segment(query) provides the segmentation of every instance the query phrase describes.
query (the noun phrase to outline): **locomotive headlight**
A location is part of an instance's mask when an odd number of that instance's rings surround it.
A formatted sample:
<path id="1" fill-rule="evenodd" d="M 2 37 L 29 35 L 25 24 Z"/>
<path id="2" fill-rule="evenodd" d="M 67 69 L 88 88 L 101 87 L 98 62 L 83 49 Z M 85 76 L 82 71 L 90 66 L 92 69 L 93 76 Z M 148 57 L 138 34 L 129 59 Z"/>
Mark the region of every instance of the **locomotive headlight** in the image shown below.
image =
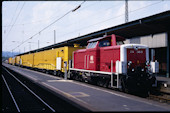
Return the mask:
<path id="1" fill-rule="evenodd" d="M 128 61 L 128 62 L 129 67 L 132 63 L 132 61 Z"/>
<path id="2" fill-rule="evenodd" d="M 131 70 L 134 71 L 134 68 Z"/>
<path id="3" fill-rule="evenodd" d="M 144 71 L 143 67 L 141 70 L 142 71 Z"/>
<path id="4" fill-rule="evenodd" d="M 149 61 L 146 61 L 146 65 L 148 66 L 149 65 Z"/>

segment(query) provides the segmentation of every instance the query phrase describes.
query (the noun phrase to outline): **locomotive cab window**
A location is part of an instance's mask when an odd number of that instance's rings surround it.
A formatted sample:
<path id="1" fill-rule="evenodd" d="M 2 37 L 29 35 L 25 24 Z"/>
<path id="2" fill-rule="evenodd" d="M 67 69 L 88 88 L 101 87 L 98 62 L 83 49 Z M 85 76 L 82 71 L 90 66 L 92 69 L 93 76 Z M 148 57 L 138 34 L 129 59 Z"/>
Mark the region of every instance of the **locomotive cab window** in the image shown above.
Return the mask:
<path id="1" fill-rule="evenodd" d="M 117 45 L 121 45 L 125 43 L 122 41 L 117 41 L 116 43 Z"/>
<path id="2" fill-rule="evenodd" d="M 101 40 L 99 43 L 99 47 L 102 47 L 111 46 L 111 40 L 109 39 L 105 40 Z"/>
<path id="3" fill-rule="evenodd" d="M 90 42 L 87 47 L 87 49 L 91 48 L 95 48 L 97 43 L 98 42 Z"/>

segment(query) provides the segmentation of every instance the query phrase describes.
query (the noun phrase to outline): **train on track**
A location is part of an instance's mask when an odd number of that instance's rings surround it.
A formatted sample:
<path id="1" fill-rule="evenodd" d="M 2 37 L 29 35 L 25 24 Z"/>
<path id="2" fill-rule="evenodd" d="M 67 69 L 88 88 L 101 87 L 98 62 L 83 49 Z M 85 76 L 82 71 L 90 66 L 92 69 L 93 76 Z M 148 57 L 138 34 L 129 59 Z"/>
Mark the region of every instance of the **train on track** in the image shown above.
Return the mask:
<path id="1" fill-rule="evenodd" d="M 13 65 L 30 68 L 37 70 L 42 70 L 45 72 L 64 77 L 66 74 L 67 78 L 96 84 L 100 86 L 113 88 L 117 88 L 125 92 L 138 91 L 145 93 L 150 91 L 154 87 L 155 87 L 157 82 L 155 77 L 155 73 L 158 73 L 159 69 L 159 62 L 155 61 L 149 61 L 149 49 L 146 45 L 138 44 L 124 44 L 125 38 L 113 34 L 111 35 L 105 36 L 94 39 L 92 39 L 87 42 L 89 44 L 85 47 L 75 46 L 74 47 L 66 46 L 38 52 L 26 54 L 19 55 L 12 58 L 9 58 L 8 63 Z"/>

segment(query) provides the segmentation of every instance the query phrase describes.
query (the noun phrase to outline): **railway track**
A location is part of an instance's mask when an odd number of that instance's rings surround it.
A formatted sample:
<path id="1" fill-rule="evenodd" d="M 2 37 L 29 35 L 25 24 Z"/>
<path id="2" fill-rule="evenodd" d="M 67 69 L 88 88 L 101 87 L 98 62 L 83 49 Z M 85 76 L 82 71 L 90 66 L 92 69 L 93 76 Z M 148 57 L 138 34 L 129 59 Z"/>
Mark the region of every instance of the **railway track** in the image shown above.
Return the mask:
<path id="1" fill-rule="evenodd" d="M 169 105 L 170 104 L 170 94 L 169 93 L 164 93 L 159 91 L 156 91 L 156 93 L 150 94 L 148 97 L 142 97 L 142 98 L 146 98 L 150 100 L 154 100 L 154 101 L 157 101 L 161 103 L 165 103 Z M 107 89 L 113 90 L 113 89 L 107 88 Z M 77 82 L 81 82 L 76 80 Z M 115 91 L 119 91 L 119 90 L 115 90 Z M 98 87 L 101 87 L 101 86 L 98 86 Z M 134 94 L 131 94 L 134 95 Z M 137 95 L 137 96 L 139 96 Z M 87 83 L 88 84 L 88 83 Z M 96 86 L 97 86 L 97 85 Z"/>
<path id="2" fill-rule="evenodd" d="M 33 83 L 25 78 L 21 77 L 19 74 L 12 71 L 3 66 L 2 67 L 2 71 L 1 75 L 2 79 L 2 107 L 1 111 L 4 112 L 66 112 L 70 111 L 72 112 L 76 111 L 81 112 L 81 110 L 61 99 L 51 93 L 47 91 L 46 91 Z"/>
<path id="3" fill-rule="evenodd" d="M 150 94 L 148 98 L 147 96 L 148 99 L 156 101 L 163 103 L 166 103 L 170 105 L 170 94 L 169 93 L 161 92 L 158 91 L 156 94 Z"/>
<path id="4" fill-rule="evenodd" d="M 1 75 L 4 83 L 7 88 L 14 103 L 17 111 L 18 112 L 34 110 L 36 111 L 40 111 L 51 112 L 49 111 L 55 112 L 55 110 L 49 105 L 40 97 L 29 88 L 22 82 L 11 73 L 7 70 L 6 71 L 10 74 L 5 74 L 5 77 L 4 74 Z M 4 108 L 3 110 L 5 110 Z"/>

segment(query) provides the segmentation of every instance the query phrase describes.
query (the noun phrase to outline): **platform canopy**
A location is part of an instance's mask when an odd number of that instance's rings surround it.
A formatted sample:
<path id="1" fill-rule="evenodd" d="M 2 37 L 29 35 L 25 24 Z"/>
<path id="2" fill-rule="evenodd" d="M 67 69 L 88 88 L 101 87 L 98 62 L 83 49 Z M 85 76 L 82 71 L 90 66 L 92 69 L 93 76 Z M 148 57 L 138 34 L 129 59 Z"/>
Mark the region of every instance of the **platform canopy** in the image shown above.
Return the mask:
<path id="1" fill-rule="evenodd" d="M 73 46 L 75 42 L 76 43 L 80 44 L 80 46 L 86 46 L 88 40 L 96 38 L 101 37 L 106 34 L 108 35 L 113 34 L 115 34 L 121 36 L 125 38 L 130 38 L 140 36 L 150 35 L 158 33 L 167 32 L 169 29 L 170 31 L 170 11 L 165 11 L 167 12 L 164 12 L 147 17 L 143 18 L 133 21 L 119 25 L 115 26 L 109 28 L 94 32 L 81 36 L 58 43 L 45 47 L 28 52 L 20 54 L 19 55 L 30 53 L 39 52 L 37 51 L 42 51 L 54 48 L 65 46 Z"/>

